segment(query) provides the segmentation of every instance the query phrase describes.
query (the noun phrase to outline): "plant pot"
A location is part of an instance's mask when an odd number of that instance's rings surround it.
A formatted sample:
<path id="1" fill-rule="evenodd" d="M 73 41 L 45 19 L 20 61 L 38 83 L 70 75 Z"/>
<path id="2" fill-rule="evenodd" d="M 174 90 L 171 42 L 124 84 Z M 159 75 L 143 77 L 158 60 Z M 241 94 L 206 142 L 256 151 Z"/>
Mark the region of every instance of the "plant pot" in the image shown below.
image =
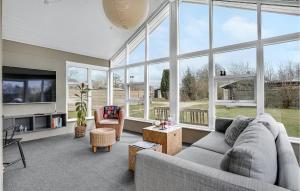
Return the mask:
<path id="1" fill-rule="evenodd" d="M 86 126 L 79 126 L 75 127 L 75 138 L 78 138 L 86 136 L 85 135 L 86 130 Z"/>

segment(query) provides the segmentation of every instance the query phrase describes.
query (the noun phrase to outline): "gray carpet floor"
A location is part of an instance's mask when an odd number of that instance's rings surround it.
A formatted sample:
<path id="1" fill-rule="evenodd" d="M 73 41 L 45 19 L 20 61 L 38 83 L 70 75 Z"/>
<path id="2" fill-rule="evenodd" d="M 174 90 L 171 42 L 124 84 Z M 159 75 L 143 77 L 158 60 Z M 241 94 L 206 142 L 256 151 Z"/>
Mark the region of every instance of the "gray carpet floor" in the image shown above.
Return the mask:
<path id="1" fill-rule="evenodd" d="M 111 153 L 102 148 L 96 153 L 92 153 L 89 143 L 89 139 L 88 132 L 86 137 L 78 139 L 74 139 L 72 134 L 64 135 L 26 142 L 22 143 L 28 167 L 24 169 L 21 162 L 6 169 L 4 175 L 4 191 L 90 191 L 94 190 L 101 191 L 121 191 L 134 190 L 134 176 L 128 169 L 128 144 L 133 143 L 142 139 L 142 136 L 124 132 L 120 141 L 113 145 Z M 19 154 L 16 147 L 11 147 L 4 150 L 4 159 L 9 160 L 14 159 Z"/>

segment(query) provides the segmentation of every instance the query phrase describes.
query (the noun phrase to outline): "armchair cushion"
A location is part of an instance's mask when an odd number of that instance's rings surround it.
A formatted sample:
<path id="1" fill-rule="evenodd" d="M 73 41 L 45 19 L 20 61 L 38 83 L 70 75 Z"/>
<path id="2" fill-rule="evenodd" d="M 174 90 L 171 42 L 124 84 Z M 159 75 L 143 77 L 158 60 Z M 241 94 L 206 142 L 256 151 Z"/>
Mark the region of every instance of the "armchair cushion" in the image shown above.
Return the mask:
<path id="1" fill-rule="evenodd" d="M 100 121 L 99 124 L 116 125 L 120 123 L 119 122 L 117 119 L 104 119 Z"/>
<path id="2" fill-rule="evenodd" d="M 103 119 L 118 119 L 118 115 L 120 108 L 117 106 L 105 106 L 103 110 Z"/>

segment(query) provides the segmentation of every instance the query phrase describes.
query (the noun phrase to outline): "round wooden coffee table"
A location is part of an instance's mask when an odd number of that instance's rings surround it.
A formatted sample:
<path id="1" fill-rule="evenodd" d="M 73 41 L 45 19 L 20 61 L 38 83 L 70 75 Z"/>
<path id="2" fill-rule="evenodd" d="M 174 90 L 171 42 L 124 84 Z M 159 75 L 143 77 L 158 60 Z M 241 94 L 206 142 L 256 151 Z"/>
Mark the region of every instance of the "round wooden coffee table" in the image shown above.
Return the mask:
<path id="1" fill-rule="evenodd" d="M 116 136 L 115 129 L 111 128 L 96 128 L 98 129 L 93 129 L 90 133 L 90 143 L 92 146 L 92 151 L 95 153 L 97 151 L 97 147 L 108 147 L 108 151 L 111 151 L 112 147 L 112 146 L 116 141 Z"/>

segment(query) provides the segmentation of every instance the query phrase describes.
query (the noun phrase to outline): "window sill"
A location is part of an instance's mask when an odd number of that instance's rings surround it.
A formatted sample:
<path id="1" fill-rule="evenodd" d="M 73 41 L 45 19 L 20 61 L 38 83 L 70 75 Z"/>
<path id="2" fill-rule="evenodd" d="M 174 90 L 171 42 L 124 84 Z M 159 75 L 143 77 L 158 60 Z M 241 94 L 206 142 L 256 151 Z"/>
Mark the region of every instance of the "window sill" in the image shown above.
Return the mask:
<path id="1" fill-rule="evenodd" d="M 67 122 L 76 122 L 77 119 L 75 118 L 70 118 L 72 119 L 67 119 Z M 93 120 L 95 118 L 92 116 L 90 117 L 85 118 L 88 120 Z"/>

